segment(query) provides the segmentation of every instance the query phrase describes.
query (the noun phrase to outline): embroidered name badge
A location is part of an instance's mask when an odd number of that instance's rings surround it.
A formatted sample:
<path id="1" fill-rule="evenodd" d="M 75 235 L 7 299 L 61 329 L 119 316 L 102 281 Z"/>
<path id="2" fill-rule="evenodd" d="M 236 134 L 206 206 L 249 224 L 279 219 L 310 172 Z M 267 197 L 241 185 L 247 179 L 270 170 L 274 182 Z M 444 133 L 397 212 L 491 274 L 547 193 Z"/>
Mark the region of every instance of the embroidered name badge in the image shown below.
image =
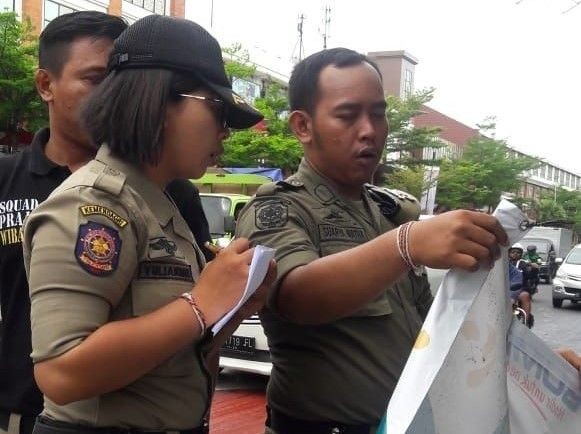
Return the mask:
<path id="1" fill-rule="evenodd" d="M 117 230 L 101 224 L 89 221 L 91 222 L 80 225 L 75 250 L 75 256 L 78 262 L 84 270 L 93 275 L 98 276 L 105 276 L 114 272 L 118 266 L 122 243 Z"/>
<path id="2" fill-rule="evenodd" d="M 268 202 L 257 207 L 255 211 L 255 224 L 258 229 L 267 229 L 281 227 L 285 225 L 288 219 L 288 209 L 287 205 L 280 202 Z"/>
<path id="3" fill-rule="evenodd" d="M 107 218 L 121 228 L 125 227 L 128 222 L 112 210 L 100 205 L 90 204 L 88 205 L 84 205 L 79 208 L 80 211 L 83 216 L 97 215 L 101 215 Z"/>
<path id="4" fill-rule="evenodd" d="M 167 279 L 193 282 L 193 275 L 190 265 L 164 262 L 143 262 L 139 264 L 138 277 L 142 279 Z"/>
<path id="5" fill-rule="evenodd" d="M 175 256 L 177 250 L 177 246 L 175 242 L 168 239 L 164 237 L 158 237 L 149 240 L 149 258 L 152 259 L 169 256 Z"/>
<path id="6" fill-rule="evenodd" d="M 321 241 L 349 241 L 362 242 L 367 241 L 366 234 L 362 228 L 352 227 L 343 227 L 334 225 L 326 224 L 319 224 L 319 233 Z"/>

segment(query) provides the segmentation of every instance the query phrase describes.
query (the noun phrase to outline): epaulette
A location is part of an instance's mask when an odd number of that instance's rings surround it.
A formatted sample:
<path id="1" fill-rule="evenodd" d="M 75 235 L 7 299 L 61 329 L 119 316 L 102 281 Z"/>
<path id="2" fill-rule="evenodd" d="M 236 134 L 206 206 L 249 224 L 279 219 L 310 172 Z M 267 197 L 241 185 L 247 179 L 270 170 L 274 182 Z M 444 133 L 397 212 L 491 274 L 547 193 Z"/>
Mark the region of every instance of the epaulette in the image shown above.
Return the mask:
<path id="1" fill-rule="evenodd" d="M 303 182 L 295 178 L 290 177 L 284 180 L 261 185 L 257 190 L 256 197 L 274 196 L 278 192 L 288 190 L 295 190 L 303 186 Z"/>
<path id="2" fill-rule="evenodd" d="M 96 178 L 93 184 L 94 187 L 112 194 L 119 196 L 121 192 L 126 181 L 126 175 L 118 170 L 107 166 L 103 165 L 100 172 Z"/>
<path id="3" fill-rule="evenodd" d="M 419 202 L 413 195 L 399 190 L 375 186 L 367 183 L 365 186 L 369 194 L 379 207 L 383 215 L 397 225 L 400 225 L 408 221 L 417 220 L 419 217 L 421 209 Z"/>

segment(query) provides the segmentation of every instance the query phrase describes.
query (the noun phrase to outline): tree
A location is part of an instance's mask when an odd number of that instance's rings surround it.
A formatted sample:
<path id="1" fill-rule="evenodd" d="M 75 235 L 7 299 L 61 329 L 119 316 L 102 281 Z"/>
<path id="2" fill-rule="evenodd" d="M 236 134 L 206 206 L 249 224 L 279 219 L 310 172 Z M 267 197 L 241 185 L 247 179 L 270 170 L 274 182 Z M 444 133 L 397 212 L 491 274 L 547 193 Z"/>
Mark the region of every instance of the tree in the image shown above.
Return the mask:
<path id="1" fill-rule="evenodd" d="M 425 174 L 424 166 L 414 166 L 410 167 L 404 167 L 396 168 L 388 177 L 388 184 L 389 188 L 393 188 L 407 192 L 413 195 L 417 198 L 421 198 L 424 191 L 428 190 L 435 180 L 431 181 L 427 180 Z"/>
<path id="2" fill-rule="evenodd" d="M 20 124 L 25 121 L 30 122 L 30 127 L 34 128 L 46 122 L 46 108 L 37 95 L 34 80 L 34 76 L 37 65 L 38 44 L 31 32 L 32 28 L 29 20 L 19 21 L 13 12 L 2 12 L 0 16 L 0 130 L 5 132 L 12 137 Z"/>
<path id="3" fill-rule="evenodd" d="M 303 154 L 302 147 L 290 131 L 287 123 L 289 108 L 288 100 L 280 85 L 273 83 L 268 83 L 262 98 L 258 98 L 254 101 L 254 105 L 265 117 L 264 122 L 257 128 L 238 131 L 233 131 L 228 139 L 224 143 L 224 153 L 221 158 L 221 165 L 229 167 L 277 167 L 288 173 L 296 170 Z M 226 56 L 225 68 L 230 79 L 249 79 L 256 73 L 256 67 L 251 63 L 248 52 L 238 43 L 224 49 Z"/>
<path id="4" fill-rule="evenodd" d="M 381 162 L 374 176 L 374 184 L 385 185 L 412 193 L 419 198 L 428 185 L 423 180 L 424 164 L 437 165 L 441 162 L 430 160 L 426 161 L 422 158 L 424 148 L 438 148 L 444 146 L 438 138 L 439 128 L 435 127 L 414 127 L 413 118 L 422 114 L 423 105 L 430 101 L 433 97 L 434 88 L 417 91 L 404 99 L 390 95 L 386 97 L 389 131 Z"/>
<path id="5" fill-rule="evenodd" d="M 255 105 L 265 116 L 265 130 L 252 129 L 233 132 L 229 138 L 224 142 L 224 152 L 221 161 L 224 166 L 245 167 L 277 167 L 288 173 L 296 170 L 303 154 L 302 146 L 289 130 L 287 119 L 289 110 L 288 101 L 280 86 L 272 84 L 267 88 L 265 97 L 256 100 Z"/>
<path id="6" fill-rule="evenodd" d="M 417 91 L 403 99 L 392 95 L 387 96 L 387 115 L 389 126 L 389 132 L 383 157 L 384 164 L 393 168 L 404 166 L 416 166 L 426 164 L 432 164 L 432 160 L 425 161 L 421 158 L 424 148 L 438 148 L 444 146 L 438 139 L 439 127 L 413 127 L 413 118 L 422 114 L 422 107 L 433 98 L 434 88 Z"/>
<path id="7" fill-rule="evenodd" d="M 252 77 L 256 71 L 256 66 L 251 63 L 249 54 L 247 50 L 243 49 L 241 44 L 236 43 L 228 47 L 223 48 L 223 53 L 226 54 L 225 65 L 225 70 L 231 81 L 234 78 L 246 79 Z"/>
<path id="8" fill-rule="evenodd" d="M 498 140 L 494 138 L 495 123 L 489 122 L 483 125 L 479 125 L 481 133 L 469 141 L 461 158 L 453 161 L 448 161 L 442 164 L 438 184 L 437 202 L 450 208 L 479 208 L 486 207 L 490 210 L 498 203 L 502 194 L 509 192 L 516 192 L 522 183 L 524 172 L 536 167 L 540 162 L 536 159 L 524 156 L 514 157 L 510 155 L 508 146 L 504 140 Z"/>
<path id="9" fill-rule="evenodd" d="M 540 198 L 531 205 L 536 214 L 536 219 L 541 222 L 548 221 L 560 220 L 571 226 L 577 233 L 581 232 L 581 192 L 575 190 L 571 191 L 561 188 L 554 191 L 546 191 L 542 193 Z"/>

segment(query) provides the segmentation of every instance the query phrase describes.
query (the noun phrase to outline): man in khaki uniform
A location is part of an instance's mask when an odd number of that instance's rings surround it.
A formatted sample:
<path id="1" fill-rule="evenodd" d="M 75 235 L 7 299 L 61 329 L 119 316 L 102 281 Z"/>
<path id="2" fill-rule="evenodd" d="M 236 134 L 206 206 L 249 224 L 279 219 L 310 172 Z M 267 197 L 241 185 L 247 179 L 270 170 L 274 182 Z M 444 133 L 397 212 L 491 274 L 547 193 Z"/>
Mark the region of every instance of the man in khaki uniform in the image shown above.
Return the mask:
<path id="1" fill-rule="evenodd" d="M 314 54 L 295 66 L 289 85 L 291 112 L 289 120 L 291 129 L 304 146 L 305 156 L 296 174 L 285 181 L 261 187 L 238 221 L 237 235 L 277 249 L 278 274 L 261 317 L 271 352 L 273 367 L 267 393 L 268 409 L 267 431 L 280 434 L 301 433 L 372 433 L 376 430 L 432 299 L 422 265 L 444 268 L 452 266 L 473 269 L 483 262 L 490 263 L 498 254 L 498 241 L 505 242 L 506 236 L 494 218 L 483 214 L 461 211 L 410 224 L 418 215 L 417 201 L 407 194 L 365 186 L 378 164 L 388 131 L 381 77 L 375 65 L 364 56 L 350 50 L 339 48 Z"/>

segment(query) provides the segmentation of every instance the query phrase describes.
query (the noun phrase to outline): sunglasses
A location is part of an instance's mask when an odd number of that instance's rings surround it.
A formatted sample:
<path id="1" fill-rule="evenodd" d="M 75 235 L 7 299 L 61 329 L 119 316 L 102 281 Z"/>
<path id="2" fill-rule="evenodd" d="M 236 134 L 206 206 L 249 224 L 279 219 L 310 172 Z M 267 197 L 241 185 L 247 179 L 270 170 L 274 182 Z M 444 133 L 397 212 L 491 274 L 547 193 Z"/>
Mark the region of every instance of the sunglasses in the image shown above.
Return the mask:
<path id="1" fill-rule="evenodd" d="M 223 129 L 228 129 L 227 120 L 228 112 L 227 107 L 224 100 L 217 98 L 198 95 L 183 94 L 179 94 L 179 96 L 189 98 L 195 99 L 201 101 L 207 101 L 209 102 L 213 112 L 214 112 L 219 123 Z"/>

